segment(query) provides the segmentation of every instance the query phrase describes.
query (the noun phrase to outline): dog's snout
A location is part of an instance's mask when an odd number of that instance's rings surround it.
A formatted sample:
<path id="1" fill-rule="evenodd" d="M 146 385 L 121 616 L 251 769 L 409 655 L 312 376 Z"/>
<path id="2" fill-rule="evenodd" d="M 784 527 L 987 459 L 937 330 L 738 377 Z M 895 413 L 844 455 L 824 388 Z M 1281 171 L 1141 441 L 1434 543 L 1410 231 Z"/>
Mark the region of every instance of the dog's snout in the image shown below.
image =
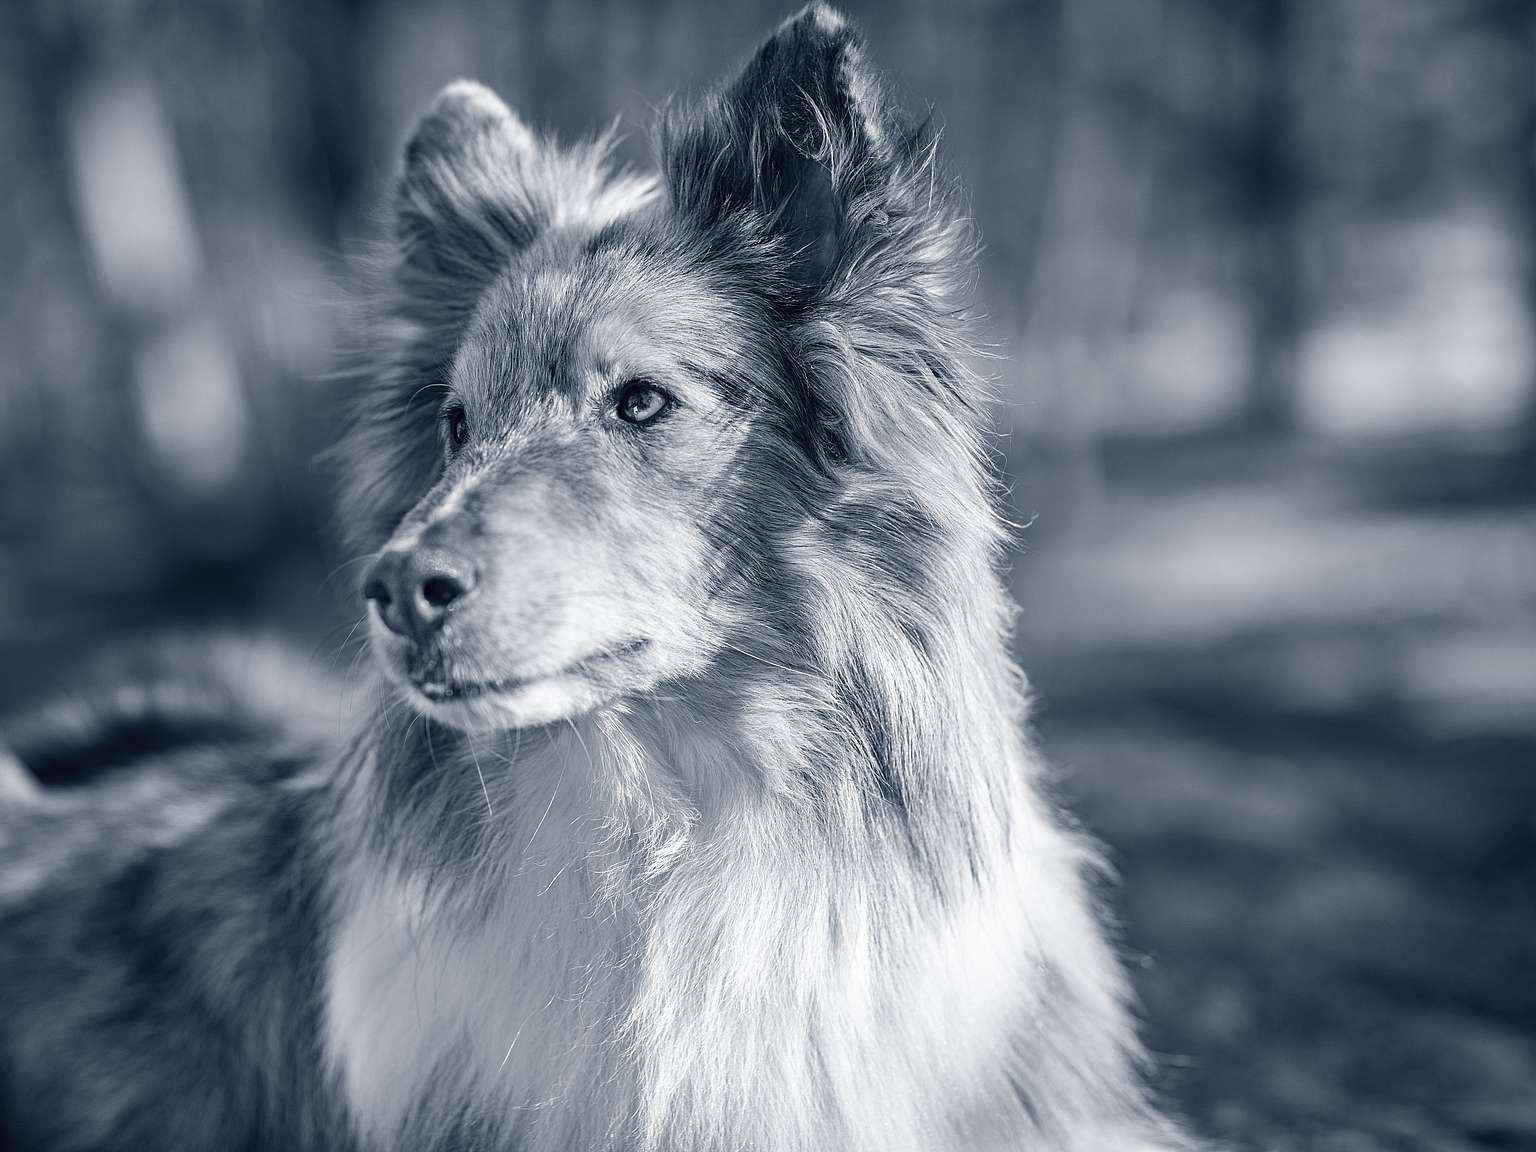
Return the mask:
<path id="1" fill-rule="evenodd" d="M 470 594 L 476 583 L 476 567 L 465 557 L 439 549 L 419 549 L 410 551 L 390 550 L 380 555 L 366 573 L 363 588 L 365 598 L 377 605 L 383 622 L 393 632 L 420 641 L 439 629 L 450 611 Z"/>

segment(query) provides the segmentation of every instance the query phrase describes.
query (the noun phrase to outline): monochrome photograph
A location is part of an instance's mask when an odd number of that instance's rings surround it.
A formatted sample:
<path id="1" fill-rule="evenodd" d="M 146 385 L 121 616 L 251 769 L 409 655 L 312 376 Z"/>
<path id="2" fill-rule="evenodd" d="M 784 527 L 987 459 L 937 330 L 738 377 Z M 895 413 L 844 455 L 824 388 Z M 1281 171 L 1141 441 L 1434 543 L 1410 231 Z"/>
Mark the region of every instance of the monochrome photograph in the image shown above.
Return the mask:
<path id="1" fill-rule="evenodd" d="M 0 1152 L 1508 1152 L 1536 1148 L 1536 11 L 1522 0 L 106 0 L 14 0 L 0 39 Z"/>

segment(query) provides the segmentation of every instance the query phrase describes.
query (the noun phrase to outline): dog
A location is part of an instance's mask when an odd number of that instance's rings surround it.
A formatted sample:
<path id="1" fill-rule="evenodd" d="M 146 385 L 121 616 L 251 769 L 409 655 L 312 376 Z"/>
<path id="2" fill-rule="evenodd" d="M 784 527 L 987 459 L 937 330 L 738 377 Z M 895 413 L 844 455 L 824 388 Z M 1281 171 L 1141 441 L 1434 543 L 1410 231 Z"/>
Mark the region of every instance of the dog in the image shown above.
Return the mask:
<path id="1" fill-rule="evenodd" d="M 106 688 L 11 728 L 0 780 L 0 1143 L 24 1149 L 514 1149 L 524 1152 L 1171 1150 L 1190 1145 L 1149 1100 L 1124 976 L 1095 904 L 1096 850 L 1054 811 L 1027 727 L 1027 684 L 1010 658 L 998 488 L 966 323 L 976 240 L 929 123 L 907 118 L 842 15 L 816 4 L 781 25 L 731 81 L 661 112 L 656 176 L 614 171 L 605 142 L 566 147 L 535 135 L 489 89 L 461 80 L 440 93 L 408 138 L 393 205 L 393 246 L 370 369 L 341 449 L 344 519 L 372 562 L 362 583 L 376 674 L 351 693 L 285 666 L 280 651 L 182 642 L 112 671 Z"/>

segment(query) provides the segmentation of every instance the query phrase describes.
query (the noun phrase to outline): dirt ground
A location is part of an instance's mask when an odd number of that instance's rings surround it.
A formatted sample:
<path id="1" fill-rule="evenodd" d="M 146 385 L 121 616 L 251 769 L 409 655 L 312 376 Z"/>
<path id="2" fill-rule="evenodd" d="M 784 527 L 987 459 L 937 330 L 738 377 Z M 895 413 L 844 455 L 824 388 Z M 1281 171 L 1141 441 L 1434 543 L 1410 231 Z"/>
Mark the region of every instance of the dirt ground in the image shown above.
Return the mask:
<path id="1" fill-rule="evenodd" d="M 1536 1147 L 1536 623 L 1536 495 L 1526 480 L 1462 456 L 1306 457 L 1226 448 L 1153 469 L 1133 454 L 1107 465 L 1103 500 L 1084 531 L 1036 546 L 1018 560 L 1023 658 L 1034 679 L 1043 744 L 1062 770 L 1061 791 L 1108 846 L 1121 878 L 1110 896 L 1135 973 L 1162 1089 L 1202 1133 L 1240 1148 L 1449 1152 Z"/>

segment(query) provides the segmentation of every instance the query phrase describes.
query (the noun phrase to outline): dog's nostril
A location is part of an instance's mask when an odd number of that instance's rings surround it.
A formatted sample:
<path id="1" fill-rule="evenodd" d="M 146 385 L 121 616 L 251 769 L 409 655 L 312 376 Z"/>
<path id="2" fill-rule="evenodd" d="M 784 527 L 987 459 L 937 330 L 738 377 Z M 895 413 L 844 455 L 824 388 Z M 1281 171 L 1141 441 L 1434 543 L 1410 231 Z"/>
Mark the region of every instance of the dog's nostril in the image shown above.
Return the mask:
<path id="1" fill-rule="evenodd" d="M 458 579 L 449 575 L 439 574 L 426 578 L 421 587 L 421 594 L 424 601 L 433 608 L 444 608 L 461 598 L 466 590 Z"/>
<path id="2" fill-rule="evenodd" d="M 468 596 L 475 586 L 477 573 L 473 564 L 465 557 L 438 549 L 386 550 L 365 576 L 362 590 L 364 597 L 375 606 L 382 623 L 393 633 L 421 643 L 445 624 L 450 608 Z"/>

